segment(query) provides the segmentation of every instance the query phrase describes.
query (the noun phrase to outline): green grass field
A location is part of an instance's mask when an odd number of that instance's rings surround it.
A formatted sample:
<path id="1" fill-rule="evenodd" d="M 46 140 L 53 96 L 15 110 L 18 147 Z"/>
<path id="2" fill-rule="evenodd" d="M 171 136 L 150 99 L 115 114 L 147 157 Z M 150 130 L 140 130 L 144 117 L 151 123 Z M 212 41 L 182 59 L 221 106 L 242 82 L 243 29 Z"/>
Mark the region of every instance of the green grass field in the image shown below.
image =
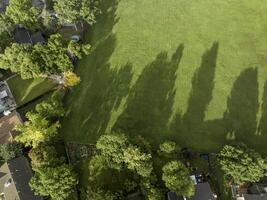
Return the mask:
<path id="1" fill-rule="evenodd" d="M 18 107 L 19 107 L 31 101 L 47 92 L 48 92 L 54 88 L 56 84 L 50 81 L 51 80 L 40 79 L 42 78 L 24 80 L 19 77 L 20 76 L 16 76 L 11 78 L 7 81 L 7 82 L 12 93 L 14 97 Z"/>
<path id="2" fill-rule="evenodd" d="M 91 54 L 79 62 L 77 73 L 81 76 L 82 82 L 70 92 L 66 99 L 67 111 L 67 116 L 63 123 L 62 131 L 67 141 L 82 143 L 94 143 L 102 133 L 114 130 L 120 130 L 130 134 L 141 134 L 155 145 L 166 139 L 172 139 L 176 141 L 182 146 L 190 147 L 200 151 L 216 151 L 224 144 L 233 140 L 245 142 L 261 152 L 266 153 L 267 135 L 267 28 L 267 5 L 264 0 L 211 0 L 199 1 L 177 0 L 126 0 L 122 1 L 111 0 L 103 2 L 102 13 L 93 29 L 88 32 L 86 40 L 94 46 Z"/>

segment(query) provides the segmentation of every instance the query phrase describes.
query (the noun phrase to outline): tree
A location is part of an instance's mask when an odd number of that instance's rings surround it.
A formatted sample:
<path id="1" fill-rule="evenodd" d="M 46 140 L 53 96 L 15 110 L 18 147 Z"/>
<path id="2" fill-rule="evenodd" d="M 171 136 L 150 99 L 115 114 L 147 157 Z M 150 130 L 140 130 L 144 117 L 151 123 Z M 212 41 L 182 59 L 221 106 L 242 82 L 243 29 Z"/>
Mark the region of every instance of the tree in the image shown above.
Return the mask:
<path id="1" fill-rule="evenodd" d="M 35 173 L 30 182 L 30 186 L 35 193 L 35 194 L 45 196 L 49 196 L 54 200 L 64 200 L 68 198 L 75 190 L 74 186 L 78 183 L 77 176 L 69 165 L 64 164 L 54 168 L 45 168 Z"/>
<path id="2" fill-rule="evenodd" d="M 10 37 L 11 33 L 13 30 L 15 26 L 13 21 L 4 13 L 1 13 L 0 16 L 0 34 L 7 33 L 8 33 Z"/>
<path id="3" fill-rule="evenodd" d="M 104 191 L 104 190 L 97 188 L 99 189 L 94 189 L 91 187 L 89 187 L 85 190 L 83 190 L 81 195 L 83 200 L 115 200 L 116 198 L 116 196 L 109 191 Z"/>
<path id="4" fill-rule="evenodd" d="M 143 194 L 146 198 L 146 200 L 160 200 L 164 199 L 164 198 L 160 189 L 153 183 L 154 181 L 149 178 L 150 179 L 145 178 L 147 179 L 142 179 L 141 182 L 141 190 Z"/>
<path id="5" fill-rule="evenodd" d="M 159 145 L 160 152 L 167 154 L 172 154 L 177 153 L 180 149 L 179 147 L 175 142 L 171 141 L 167 141 L 163 142 L 163 143 Z"/>
<path id="6" fill-rule="evenodd" d="M 101 174 L 102 170 L 106 168 L 105 161 L 103 157 L 100 155 L 99 155 L 92 157 L 92 158 L 89 163 L 89 181 L 95 181 L 97 177 Z"/>
<path id="7" fill-rule="evenodd" d="M 40 74 L 42 74 L 42 70 L 40 67 L 39 63 L 35 60 L 33 59 L 34 57 L 32 53 L 32 46 L 24 44 L 20 44 L 14 43 L 11 46 L 6 48 L 3 54 L 0 54 L 0 67 L 4 69 L 10 69 L 12 72 L 19 73 L 23 79 L 26 79 L 40 77 Z"/>
<path id="8" fill-rule="evenodd" d="M 75 24 L 79 22 L 85 22 L 91 25 L 96 22 L 96 15 L 101 11 L 97 8 L 98 4 L 98 0 L 71 0 L 73 1 L 65 0 L 57 0 L 54 5 L 54 9 L 58 16 L 58 19 L 60 24 L 64 24 L 68 23 Z"/>
<path id="9" fill-rule="evenodd" d="M 31 160 L 31 165 L 33 170 L 38 172 L 40 168 L 41 169 L 55 167 L 61 165 L 65 162 L 65 158 L 63 157 L 59 157 L 59 156 L 55 148 L 56 147 L 44 145 L 39 145 L 38 148 L 32 148 L 30 152 L 29 151 L 29 156 Z"/>
<path id="10" fill-rule="evenodd" d="M 16 157 L 17 157 L 17 156 L 22 154 L 22 148 L 20 144 L 16 143 L 9 143 L 5 144 L 0 144 L 0 156 L 3 161 L 7 161 Z"/>
<path id="11" fill-rule="evenodd" d="M 259 181 L 261 177 L 265 176 L 267 168 L 266 162 L 265 161 L 260 154 L 253 150 L 254 149 L 250 149 L 244 144 L 239 144 L 237 145 L 225 145 L 218 155 L 217 157 L 219 165 L 225 174 L 227 176 L 231 178 L 235 183 L 240 184 L 248 182 L 255 182 Z"/>
<path id="12" fill-rule="evenodd" d="M 18 131 L 22 133 L 17 136 L 16 136 L 15 140 L 22 143 L 26 146 L 31 146 L 34 148 L 38 146 L 39 144 L 50 141 L 53 138 L 57 135 L 60 125 L 58 121 L 54 123 L 49 122 L 47 119 L 43 118 L 40 114 L 36 113 L 28 112 L 26 116 L 28 120 L 22 125 L 18 125 L 16 128 L 17 132 Z"/>
<path id="13" fill-rule="evenodd" d="M 0 54 L 0 67 L 4 69 L 10 69 L 12 72 L 19 73 L 23 79 L 35 78 L 38 77 L 61 76 L 65 72 L 72 71 L 73 67 L 72 61 L 69 55 L 68 46 L 64 41 L 60 34 L 55 34 L 50 36 L 48 40 L 47 44 L 41 44 L 39 43 L 35 45 L 21 44 L 14 43 L 9 47 L 5 49 L 4 53 Z M 78 55 L 81 56 L 82 52 Z M 82 49 L 85 47 L 81 47 Z"/>
<path id="14" fill-rule="evenodd" d="M 124 158 L 124 162 L 125 162 L 128 168 L 128 169 L 136 171 L 136 173 L 144 177 L 149 177 L 153 169 L 152 162 L 152 158 L 151 154 L 148 154 L 141 152 L 140 148 L 139 148 L 135 146 L 131 145 L 126 149 L 124 150 L 123 154 Z"/>
<path id="15" fill-rule="evenodd" d="M 189 170 L 185 167 L 183 163 L 179 161 L 171 161 L 164 165 L 162 169 L 163 173 L 162 175 L 162 179 L 165 183 L 166 187 L 170 190 L 174 192 L 178 195 L 190 197 L 190 196 L 194 195 L 194 185 L 191 179 L 189 174 Z"/>
<path id="16" fill-rule="evenodd" d="M 72 87 L 78 84 L 79 84 L 80 80 L 80 76 L 79 78 L 74 72 L 68 71 L 63 73 L 64 77 L 64 85 L 67 87 Z"/>
<path id="17" fill-rule="evenodd" d="M 84 44 L 86 45 L 80 44 L 78 42 L 71 40 L 68 45 L 68 49 L 69 53 L 72 57 L 78 57 L 80 59 L 82 58 L 83 54 L 88 55 L 90 53 L 91 45 L 89 44 Z"/>
<path id="18" fill-rule="evenodd" d="M 61 101 L 56 97 L 54 98 L 52 97 L 51 99 L 44 101 L 36 105 L 35 109 L 37 113 L 39 113 L 42 117 L 47 118 L 51 118 L 60 117 L 64 116 L 65 112 Z"/>
<path id="19" fill-rule="evenodd" d="M 31 29 L 36 29 L 38 26 L 38 16 L 40 12 L 35 8 L 32 5 L 31 1 L 29 0 L 9 0 L 9 4 L 7 7 L 6 11 L 6 15 L 14 24 L 19 25 L 19 24 L 22 25 L 27 28 L 33 30 Z"/>
<path id="20" fill-rule="evenodd" d="M 119 133 L 115 133 L 111 134 L 106 134 L 101 136 L 98 140 L 96 146 L 96 148 L 100 150 L 102 155 L 106 161 L 107 165 L 110 167 L 118 170 L 122 168 L 124 161 L 124 151 L 128 145 L 128 141 L 127 137 L 123 134 Z"/>

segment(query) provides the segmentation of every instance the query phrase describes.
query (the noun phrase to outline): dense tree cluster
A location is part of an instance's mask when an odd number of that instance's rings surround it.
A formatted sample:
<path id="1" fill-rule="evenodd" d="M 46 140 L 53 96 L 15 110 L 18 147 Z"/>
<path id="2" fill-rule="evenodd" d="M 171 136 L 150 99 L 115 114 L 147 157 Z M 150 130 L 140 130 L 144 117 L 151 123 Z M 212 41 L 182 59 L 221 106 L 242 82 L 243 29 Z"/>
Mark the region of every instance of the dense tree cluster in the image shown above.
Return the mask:
<path id="1" fill-rule="evenodd" d="M 190 196 L 194 195 L 194 186 L 193 182 L 190 177 L 188 168 L 186 168 L 184 164 L 182 162 L 178 161 L 171 161 L 164 165 L 162 169 L 163 172 L 162 179 L 165 183 L 166 187 L 177 194 L 178 195 L 190 197 Z"/>
<path id="2" fill-rule="evenodd" d="M 32 168 L 35 172 L 33 177 L 30 182 L 30 186 L 36 194 L 44 196 L 50 196 L 52 199 L 61 200 L 67 199 L 74 191 L 74 186 L 78 183 L 77 176 L 74 172 L 71 166 L 67 165 L 64 157 L 58 155 L 57 151 L 54 146 L 58 133 L 59 123 L 58 118 L 64 115 L 64 111 L 61 103 L 58 98 L 53 97 L 47 101 L 42 102 L 36 106 L 35 111 L 26 113 L 27 121 L 22 125 L 17 126 L 17 130 L 22 133 L 16 137 L 15 140 L 22 143 L 26 146 L 32 147 L 29 156 L 31 159 Z"/>
<path id="3" fill-rule="evenodd" d="M 191 196 L 194 192 L 194 186 L 189 175 L 189 171 L 181 162 L 173 161 L 163 166 L 162 173 L 162 178 L 155 174 L 152 156 L 153 154 L 151 147 L 143 138 L 138 137 L 129 139 L 125 134 L 119 133 L 104 134 L 99 138 L 96 144 L 96 148 L 99 150 L 99 154 L 98 154 L 92 158 L 89 164 L 89 180 L 95 188 L 91 188 L 87 194 L 93 196 L 92 191 L 98 195 L 102 195 L 104 200 L 106 197 L 98 191 L 104 191 L 101 186 L 97 187 L 98 179 L 104 171 L 111 170 L 118 170 L 119 173 L 127 174 L 128 173 L 132 174 L 132 179 L 128 179 L 124 180 L 124 186 L 121 192 L 122 194 L 131 192 L 140 191 L 147 200 L 160 200 L 164 198 L 162 188 L 159 187 L 159 182 L 158 178 L 161 178 L 166 184 L 166 188 L 180 195 Z M 177 145 L 173 142 L 168 141 L 165 146 L 169 153 L 175 153 L 178 149 Z M 160 151 L 165 149 L 163 147 Z"/>
<path id="4" fill-rule="evenodd" d="M 48 77 L 54 75 L 62 75 L 63 72 L 72 71 L 73 67 L 73 63 L 70 54 L 76 56 L 80 56 L 84 53 L 89 53 L 90 45 L 84 45 L 76 43 L 75 44 L 77 48 L 68 48 L 68 44 L 64 43 L 62 36 L 58 34 L 56 34 L 49 37 L 47 44 L 39 44 L 33 45 L 13 43 L 12 45 L 6 48 L 4 52 L 0 56 L 0 67 L 4 69 L 9 69 L 13 72 L 19 73 L 23 79 L 33 78 L 40 77 Z M 73 42 L 70 42 L 72 45 L 73 47 Z"/>
<path id="5" fill-rule="evenodd" d="M 6 12 L 0 14 L 0 22 L 1 26 L 0 31 L 0 35 L 4 33 L 4 32 L 11 33 L 15 27 L 15 25 L 20 25 L 28 29 L 33 30 L 37 29 L 39 27 L 38 20 L 38 15 L 39 15 L 41 11 L 36 8 L 32 6 L 32 1 L 30 0 L 9 0 L 9 4 L 6 9 Z"/>
<path id="6" fill-rule="evenodd" d="M 258 153 L 252 149 L 250 149 L 244 144 L 239 144 L 237 145 L 225 145 L 218 155 L 218 161 L 219 165 L 226 176 L 230 178 L 234 182 L 240 184 L 248 182 L 256 182 L 258 181 L 266 174 L 267 166 L 265 159 Z"/>
<path id="7" fill-rule="evenodd" d="M 54 8 L 58 18 L 60 24 L 74 24 L 78 22 L 85 22 L 91 25 L 96 22 L 96 15 L 101 12 L 100 11 L 98 7 L 99 1 L 97 0 L 71 0 L 73 1 L 65 0 L 57 0 L 55 3 Z"/>

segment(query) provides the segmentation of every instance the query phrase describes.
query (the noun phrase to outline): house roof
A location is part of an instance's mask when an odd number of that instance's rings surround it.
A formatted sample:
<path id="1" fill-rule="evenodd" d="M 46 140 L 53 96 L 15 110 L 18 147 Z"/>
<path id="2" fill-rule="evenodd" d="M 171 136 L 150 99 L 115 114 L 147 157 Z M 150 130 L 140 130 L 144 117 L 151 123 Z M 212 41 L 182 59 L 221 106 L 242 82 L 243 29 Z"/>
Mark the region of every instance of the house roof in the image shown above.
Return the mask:
<path id="1" fill-rule="evenodd" d="M 4 193 L 5 197 L 6 200 L 12 200 L 16 199 L 21 200 L 41 200 L 42 198 L 38 196 L 34 195 L 29 186 L 29 182 L 32 176 L 32 172 L 28 162 L 24 156 L 20 156 L 20 157 L 10 160 L 4 164 L 0 167 L 0 193 Z"/>
<path id="2" fill-rule="evenodd" d="M 215 198 L 210 186 L 208 182 L 203 182 L 205 183 L 199 183 L 196 185 L 195 186 L 196 190 L 195 191 L 195 195 L 189 198 L 186 199 L 191 200 L 215 200 Z"/>
<path id="3" fill-rule="evenodd" d="M 245 200 L 267 200 L 267 194 L 244 194 L 243 196 Z"/>
<path id="4" fill-rule="evenodd" d="M 6 8 L 9 3 L 9 0 L 0 0 L 0 13 L 2 13 L 6 11 Z"/>
<path id="5" fill-rule="evenodd" d="M 184 200 L 184 197 L 180 196 L 178 196 L 173 192 L 168 192 L 167 195 L 167 199 L 170 200 Z"/>
<path id="6" fill-rule="evenodd" d="M 13 136 L 15 133 L 14 129 L 16 125 L 21 124 L 22 124 L 22 121 L 19 115 L 16 111 L 13 111 L 12 113 L 7 116 L 4 116 L 0 118 L 0 144 L 8 143 L 12 140 Z"/>
<path id="7" fill-rule="evenodd" d="M 18 192 L 20 200 L 38 200 L 42 199 L 41 197 L 34 195 L 29 186 L 29 182 L 32 176 L 32 172 L 28 162 L 24 156 L 21 156 L 19 157 L 8 161 L 7 164 L 11 173 L 12 178 L 15 184 L 16 189 Z"/>
<path id="8" fill-rule="evenodd" d="M 14 32 L 14 38 L 15 42 L 19 43 L 20 44 L 31 44 L 44 43 L 45 41 L 45 40 L 41 32 L 40 31 L 33 33 L 24 28 L 16 28 Z"/>

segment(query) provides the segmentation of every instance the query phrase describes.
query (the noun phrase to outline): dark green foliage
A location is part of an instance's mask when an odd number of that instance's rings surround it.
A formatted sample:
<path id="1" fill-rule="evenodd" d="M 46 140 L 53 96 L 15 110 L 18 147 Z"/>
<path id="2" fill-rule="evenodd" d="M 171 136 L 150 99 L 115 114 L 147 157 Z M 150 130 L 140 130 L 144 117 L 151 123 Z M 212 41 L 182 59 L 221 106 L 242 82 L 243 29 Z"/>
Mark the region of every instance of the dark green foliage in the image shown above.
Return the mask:
<path id="1" fill-rule="evenodd" d="M 30 186 L 36 194 L 44 196 L 51 196 L 52 199 L 57 200 L 64 200 L 66 199 L 74 192 L 75 186 L 78 183 L 77 176 L 69 165 L 65 164 L 64 164 L 57 167 L 52 168 L 48 167 L 48 168 L 39 169 L 34 175 L 30 182 Z"/>
<path id="2" fill-rule="evenodd" d="M 174 192 L 179 196 L 185 196 L 189 197 L 193 195 L 194 195 L 194 186 L 193 182 L 190 177 L 189 172 L 189 170 L 185 167 L 183 163 L 179 161 L 171 161 L 164 165 L 162 169 L 163 173 L 162 175 L 162 179 L 165 183 L 166 187 L 170 190 Z"/>
<path id="3" fill-rule="evenodd" d="M 73 1 L 65 0 L 57 0 L 54 5 L 55 10 L 58 15 L 59 23 L 62 24 L 68 24 L 70 23 L 75 24 L 79 22 L 85 22 L 92 25 L 92 24 L 96 22 L 96 16 L 100 11 L 98 7 L 97 8 L 99 0 L 71 0 Z"/>
<path id="4" fill-rule="evenodd" d="M 22 154 L 22 146 L 20 144 L 16 143 L 9 143 L 5 144 L 0 144 L 0 157 L 3 161 L 7 161 L 16 157 Z"/>
<path id="5" fill-rule="evenodd" d="M 22 25 L 27 28 L 32 30 L 37 28 L 38 26 L 38 15 L 41 13 L 37 9 L 32 6 L 32 4 L 31 0 L 10 0 L 9 3 L 9 4 L 6 10 L 6 15 L 13 23 L 14 24 L 18 25 Z"/>
<path id="6" fill-rule="evenodd" d="M 92 189 L 92 187 L 89 187 L 85 190 L 83 190 L 81 196 L 83 200 L 115 200 L 116 198 L 116 196 L 109 191 L 105 191 L 100 189 Z"/>
<path id="7" fill-rule="evenodd" d="M 40 77 L 45 77 L 55 75 L 60 75 L 68 70 L 72 71 L 73 67 L 73 64 L 69 54 L 68 44 L 64 43 L 62 36 L 58 34 L 56 34 L 49 37 L 47 44 L 42 44 L 30 45 L 13 43 L 11 46 L 5 49 L 4 53 L 0 54 L 0 67 L 4 69 L 9 69 L 13 72 L 19 73 L 23 79 L 26 79 Z M 84 51 L 87 55 L 89 46 L 76 43 L 75 52 L 71 52 L 76 56 L 81 57 Z"/>
<path id="8" fill-rule="evenodd" d="M 249 148 L 244 144 L 240 144 L 238 145 L 225 145 L 218 155 L 217 159 L 220 166 L 222 170 L 225 174 L 228 177 L 233 180 L 233 182 L 240 184 L 248 182 L 256 182 L 260 180 L 266 173 L 267 167 L 265 159 L 258 153 L 254 150 Z"/>

